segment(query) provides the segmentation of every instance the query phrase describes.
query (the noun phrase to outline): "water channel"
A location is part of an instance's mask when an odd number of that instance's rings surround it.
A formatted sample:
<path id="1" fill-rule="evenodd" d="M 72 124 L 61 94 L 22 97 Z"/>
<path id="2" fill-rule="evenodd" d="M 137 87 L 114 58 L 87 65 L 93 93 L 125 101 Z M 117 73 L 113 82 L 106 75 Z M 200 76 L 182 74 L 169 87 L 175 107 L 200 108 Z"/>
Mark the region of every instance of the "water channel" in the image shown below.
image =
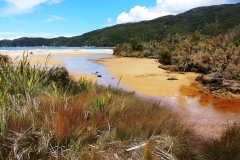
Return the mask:
<path id="1" fill-rule="evenodd" d="M 197 85 L 192 84 L 189 86 L 183 86 L 180 90 L 180 95 L 172 97 L 153 97 L 136 93 L 137 96 L 147 101 L 154 101 L 158 102 L 162 105 L 169 107 L 180 115 L 187 125 L 191 126 L 196 132 L 199 136 L 208 137 L 219 137 L 223 130 L 232 125 L 240 121 L 240 100 L 218 99 L 212 95 L 199 92 Z M 95 54 L 83 57 L 71 58 L 66 57 L 58 58 L 56 59 L 63 61 L 67 64 L 66 67 L 70 72 L 87 74 L 91 74 L 98 73 L 103 77 L 97 79 L 97 83 L 102 85 L 114 87 L 122 89 L 128 91 L 132 91 L 131 89 L 124 86 L 119 80 L 115 79 L 111 76 L 114 73 L 110 73 L 105 70 L 105 66 L 92 60 L 97 60 L 105 58 L 116 58 L 115 56 L 107 54 Z"/>

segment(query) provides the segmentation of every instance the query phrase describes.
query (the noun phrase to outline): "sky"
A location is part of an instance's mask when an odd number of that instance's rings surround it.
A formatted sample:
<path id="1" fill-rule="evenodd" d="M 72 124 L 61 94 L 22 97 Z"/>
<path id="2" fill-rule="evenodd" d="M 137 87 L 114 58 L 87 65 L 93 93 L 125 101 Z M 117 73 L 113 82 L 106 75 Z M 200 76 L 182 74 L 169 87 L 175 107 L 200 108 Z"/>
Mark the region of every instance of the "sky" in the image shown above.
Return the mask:
<path id="1" fill-rule="evenodd" d="M 197 7 L 214 5 L 239 3 L 240 0 L 0 0 L 0 40 L 5 39 L 14 39 L 24 37 L 36 37 L 51 38 L 63 36 L 66 37 L 78 36 L 91 31 L 119 24 L 131 22 L 136 22 L 153 19 L 167 15 L 175 15 Z"/>

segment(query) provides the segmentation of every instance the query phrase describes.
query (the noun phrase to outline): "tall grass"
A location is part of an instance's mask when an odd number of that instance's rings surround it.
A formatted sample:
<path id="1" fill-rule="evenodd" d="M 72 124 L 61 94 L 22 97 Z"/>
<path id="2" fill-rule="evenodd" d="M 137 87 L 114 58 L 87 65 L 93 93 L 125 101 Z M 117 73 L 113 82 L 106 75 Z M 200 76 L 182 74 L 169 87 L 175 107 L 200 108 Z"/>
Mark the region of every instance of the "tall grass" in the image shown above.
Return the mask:
<path id="1" fill-rule="evenodd" d="M 199 159 L 207 159 L 211 160 L 228 159 L 235 160 L 239 160 L 240 158 L 240 127 L 239 125 L 235 125 L 228 128 L 226 130 L 222 135 L 220 139 L 213 139 L 203 142 L 201 152 L 201 154 L 199 154 Z"/>

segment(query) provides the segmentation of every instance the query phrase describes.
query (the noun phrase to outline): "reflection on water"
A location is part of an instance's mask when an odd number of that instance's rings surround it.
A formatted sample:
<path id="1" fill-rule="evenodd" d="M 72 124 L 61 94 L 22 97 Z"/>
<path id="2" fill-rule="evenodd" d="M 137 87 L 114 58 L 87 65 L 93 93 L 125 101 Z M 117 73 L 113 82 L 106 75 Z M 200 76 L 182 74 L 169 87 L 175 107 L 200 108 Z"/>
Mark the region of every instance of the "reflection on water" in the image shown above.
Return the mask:
<path id="1" fill-rule="evenodd" d="M 188 86 L 183 86 L 179 89 L 181 94 L 178 98 L 178 101 L 182 108 L 180 114 L 186 122 L 192 126 L 196 132 L 198 134 L 204 137 L 213 137 L 218 138 L 224 130 L 228 127 L 233 125 L 237 122 L 240 122 L 240 101 L 232 99 L 226 98 L 215 98 L 213 94 L 207 93 L 203 93 L 199 87 L 197 83 L 193 83 Z"/>
<path id="2" fill-rule="evenodd" d="M 122 85 L 122 83 L 112 77 L 110 73 L 105 70 L 105 66 L 102 64 L 97 63 L 92 61 L 92 60 L 96 60 L 106 58 L 115 58 L 115 56 L 108 54 L 93 54 L 88 56 L 82 57 L 73 57 L 75 58 L 64 57 L 58 58 L 56 56 L 56 59 L 60 60 L 66 63 L 67 64 L 66 67 L 69 72 L 87 74 L 91 74 L 95 75 L 95 76 L 100 75 L 102 76 L 96 79 L 98 84 L 106 86 L 109 86 L 126 90 L 127 91 L 131 91 L 130 89 Z M 97 75 L 96 75 L 95 74 L 97 73 Z"/>
<path id="3" fill-rule="evenodd" d="M 234 113 L 240 113 L 240 100 L 229 98 L 216 98 L 213 94 L 207 93 L 203 93 L 197 85 L 197 83 L 193 83 L 188 86 L 183 86 L 180 88 L 180 92 L 182 96 L 186 96 L 191 98 L 198 97 L 198 101 L 200 106 L 204 107 L 205 106 L 210 106 L 214 108 L 216 110 L 223 113 L 229 113 L 227 112 Z"/>

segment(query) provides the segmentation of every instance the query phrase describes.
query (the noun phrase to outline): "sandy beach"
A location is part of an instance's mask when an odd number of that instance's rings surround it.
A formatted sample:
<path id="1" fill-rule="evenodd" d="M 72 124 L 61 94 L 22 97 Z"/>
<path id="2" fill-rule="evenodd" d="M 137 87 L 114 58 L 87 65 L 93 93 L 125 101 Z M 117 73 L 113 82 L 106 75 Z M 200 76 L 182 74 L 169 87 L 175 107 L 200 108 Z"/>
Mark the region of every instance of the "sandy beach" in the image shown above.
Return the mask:
<path id="1" fill-rule="evenodd" d="M 55 65 L 64 65 L 66 64 L 62 61 L 56 60 L 56 57 L 72 57 L 72 58 L 76 57 L 80 57 L 87 56 L 91 54 L 104 54 L 102 53 L 112 54 L 113 51 L 111 50 L 31 50 L 27 51 L 21 50 L 2 50 L 0 53 L 1 54 L 10 56 L 12 59 L 16 59 L 16 58 L 20 59 L 23 55 L 24 52 L 31 60 L 31 63 L 36 64 L 36 63 L 43 64 L 46 62 L 46 59 L 49 54 L 50 56 L 50 60 L 49 58 L 48 64 Z"/>
<path id="2" fill-rule="evenodd" d="M 175 73 L 171 73 L 159 68 L 158 67 L 159 63 L 154 59 L 131 58 L 118 58 L 114 59 L 105 59 L 100 62 L 106 66 L 106 70 L 112 73 L 113 77 L 120 80 L 121 79 L 122 84 L 130 88 L 138 93 L 145 95 L 153 96 L 170 97 L 179 95 L 179 90 L 181 86 L 188 85 L 194 81 L 194 79 L 199 75 L 195 73 L 187 73 L 183 74 Z M 169 78 L 175 78 L 179 80 L 166 80 Z"/>

